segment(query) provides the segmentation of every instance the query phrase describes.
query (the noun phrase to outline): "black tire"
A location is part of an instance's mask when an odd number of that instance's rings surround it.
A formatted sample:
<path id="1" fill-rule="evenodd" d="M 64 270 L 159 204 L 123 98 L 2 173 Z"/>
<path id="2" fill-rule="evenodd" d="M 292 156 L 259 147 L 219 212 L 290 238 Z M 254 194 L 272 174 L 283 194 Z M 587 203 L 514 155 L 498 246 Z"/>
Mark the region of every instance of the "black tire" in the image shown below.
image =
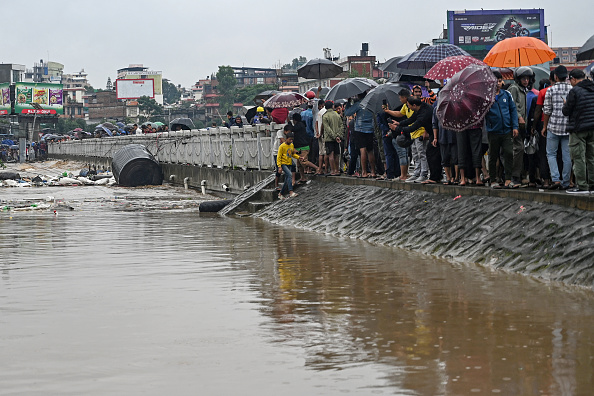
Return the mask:
<path id="1" fill-rule="evenodd" d="M 226 206 L 234 200 L 217 200 L 215 201 L 208 201 L 202 202 L 199 206 L 199 212 L 217 212 L 224 208 Z"/>
<path id="2" fill-rule="evenodd" d="M 518 36 L 527 37 L 531 34 L 530 33 L 528 29 L 526 28 L 522 28 L 524 29 L 521 29 L 518 35 Z"/>
<path id="3" fill-rule="evenodd" d="M 505 32 L 499 31 L 498 31 L 496 35 L 496 41 L 499 42 L 505 40 L 507 38 L 507 34 Z"/>

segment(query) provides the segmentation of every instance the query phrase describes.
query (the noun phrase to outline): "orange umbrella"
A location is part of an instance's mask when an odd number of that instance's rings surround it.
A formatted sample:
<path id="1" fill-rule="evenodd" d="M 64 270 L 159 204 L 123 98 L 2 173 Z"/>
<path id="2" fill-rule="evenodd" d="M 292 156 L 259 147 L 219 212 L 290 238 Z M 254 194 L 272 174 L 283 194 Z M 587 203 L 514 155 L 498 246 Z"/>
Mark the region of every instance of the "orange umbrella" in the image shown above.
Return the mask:
<path id="1" fill-rule="evenodd" d="M 529 66 L 544 63 L 553 60 L 556 56 L 555 52 L 551 50 L 549 46 L 539 39 L 532 37 L 513 37 L 504 40 L 496 44 L 489 52 L 483 61 L 490 66 L 495 67 L 512 67 Z"/>

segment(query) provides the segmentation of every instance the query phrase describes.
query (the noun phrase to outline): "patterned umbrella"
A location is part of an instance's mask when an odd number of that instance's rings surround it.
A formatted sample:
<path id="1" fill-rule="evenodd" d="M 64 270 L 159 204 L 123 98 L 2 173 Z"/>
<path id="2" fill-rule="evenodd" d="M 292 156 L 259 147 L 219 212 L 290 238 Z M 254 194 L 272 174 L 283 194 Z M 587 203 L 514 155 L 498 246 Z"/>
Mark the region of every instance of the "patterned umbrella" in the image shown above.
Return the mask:
<path id="1" fill-rule="evenodd" d="M 325 98 L 324 99 L 333 101 L 337 99 L 342 99 L 349 98 L 364 92 L 378 86 L 376 82 L 370 79 L 357 77 L 358 78 L 349 78 L 344 80 L 340 82 L 330 89 Z"/>
<path id="2" fill-rule="evenodd" d="M 398 57 L 394 57 L 388 60 L 379 67 L 381 70 L 397 74 L 412 76 L 421 77 L 425 74 L 425 70 L 417 69 L 404 69 L 397 67 L 398 63 L 405 57 L 399 56 Z M 411 54 L 406 55 L 410 56 Z"/>
<path id="3" fill-rule="evenodd" d="M 425 76 L 425 78 L 433 80 L 441 80 L 450 78 L 470 64 L 485 65 L 485 63 L 471 56 L 452 56 L 443 59 L 438 62 L 429 70 Z"/>
<path id="4" fill-rule="evenodd" d="M 488 66 L 470 65 L 454 75 L 445 87 L 441 90 L 437 104 L 437 115 L 445 128 L 457 131 L 462 131 L 480 122 L 484 117 L 494 102 L 497 89 L 497 79 L 491 70 Z"/>
<path id="5" fill-rule="evenodd" d="M 451 56 L 471 56 L 467 52 L 454 45 L 448 44 L 439 44 L 441 45 L 428 46 L 405 56 L 397 65 L 399 68 L 408 69 L 423 69 L 428 71 L 431 67 L 441 60 Z"/>
<path id="6" fill-rule="evenodd" d="M 299 93 L 291 92 L 283 92 L 276 94 L 264 102 L 263 107 L 276 108 L 292 108 L 301 105 L 309 100 Z"/>

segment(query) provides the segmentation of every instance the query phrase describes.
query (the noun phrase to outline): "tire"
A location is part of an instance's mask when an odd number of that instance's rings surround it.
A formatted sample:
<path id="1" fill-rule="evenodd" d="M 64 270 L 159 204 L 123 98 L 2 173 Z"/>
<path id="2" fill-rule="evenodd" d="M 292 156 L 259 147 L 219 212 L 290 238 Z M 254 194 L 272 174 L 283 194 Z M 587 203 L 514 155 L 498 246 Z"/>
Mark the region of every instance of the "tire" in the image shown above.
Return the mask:
<path id="1" fill-rule="evenodd" d="M 518 35 L 519 36 L 526 37 L 530 36 L 530 33 L 528 29 L 526 28 L 522 28 L 524 29 L 521 29 Z"/>
<path id="2" fill-rule="evenodd" d="M 496 35 L 496 41 L 499 42 L 505 40 L 507 38 L 507 34 L 506 33 L 502 31 L 498 31 Z"/>
<path id="3" fill-rule="evenodd" d="M 217 212 L 224 208 L 226 206 L 234 200 L 217 200 L 215 201 L 208 201 L 202 202 L 199 206 L 199 212 L 205 212 L 203 213 L 212 212 Z"/>

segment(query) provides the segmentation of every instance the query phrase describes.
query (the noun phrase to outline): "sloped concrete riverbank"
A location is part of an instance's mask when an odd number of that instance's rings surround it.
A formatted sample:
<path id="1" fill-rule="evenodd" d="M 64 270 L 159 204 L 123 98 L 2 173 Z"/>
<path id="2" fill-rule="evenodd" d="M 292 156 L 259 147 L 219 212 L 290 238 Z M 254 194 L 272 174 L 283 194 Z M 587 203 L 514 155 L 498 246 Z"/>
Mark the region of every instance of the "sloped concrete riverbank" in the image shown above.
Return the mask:
<path id="1" fill-rule="evenodd" d="M 461 262 L 474 263 L 554 281 L 594 288 L 594 213 L 587 211 L 528 200 L 475 195 L 471 196 L 455 196 L 415 190 L 396 190 L 364 185 L 346 185 L 326 181 L 315 181 L 299 189 L 299 197 L 276 202 L 254 215 L 274 224 L 300 228 L 345 238 L 355 238 L 382 245 L 395 246 Z"/>

